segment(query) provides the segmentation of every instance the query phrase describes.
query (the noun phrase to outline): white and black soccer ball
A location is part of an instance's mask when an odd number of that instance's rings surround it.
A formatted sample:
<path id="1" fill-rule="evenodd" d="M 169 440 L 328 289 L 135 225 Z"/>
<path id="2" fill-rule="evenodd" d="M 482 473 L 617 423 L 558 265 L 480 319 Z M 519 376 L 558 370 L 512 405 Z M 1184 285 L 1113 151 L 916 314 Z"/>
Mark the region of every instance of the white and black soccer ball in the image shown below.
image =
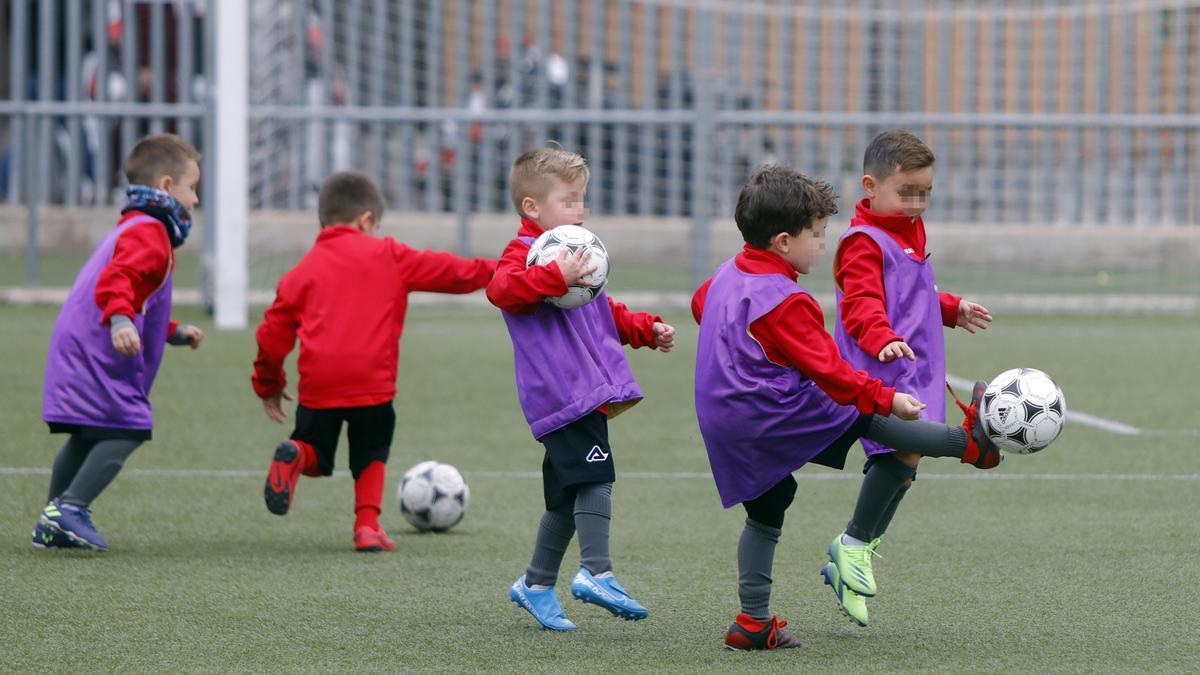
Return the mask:
<path id="1" fill-rule="evenodd" d="M 397 501 L 403 517 L 419 531 L 445 532 L 462 520 L 469 503 L 469 489 L 459 471 L 454 466 L 433 461 L 425 461 L 414 466 L 405 472 L 397 492 Z"/>
<path id="2" fill-rule="evenodd" d="M 982 416 L 984 430 L 1002 451 L 1018 454 L 1031 454 L 1044 449 L 1059 436 L 1064 424 L 1067 411 L 1063 392 L 1045 372 L 1031 368 L 1020 368 L 1006 371 L 997 376 L 987 387 L 982 400 Z"/>
<path id="3" fill-rule="evenodd" d="M 563 225 L 545 231 L 532 245 L 527 257 L 527 266 L 544 265 L 556 260 L 564 247 L 573 253 L 583 247 L 591 252 L 586 264 L 597 267 L 587 278 L 591 283 L 580 283 L 570 286 L 568 292 L 562 296 L 546 298 L 546 302 L 564 309 L 580 307 L 594 300 L 604 289 L 608 280 L 609 260 L 606 248 L 596 235 L 582 226 L 574 225 Z"/>

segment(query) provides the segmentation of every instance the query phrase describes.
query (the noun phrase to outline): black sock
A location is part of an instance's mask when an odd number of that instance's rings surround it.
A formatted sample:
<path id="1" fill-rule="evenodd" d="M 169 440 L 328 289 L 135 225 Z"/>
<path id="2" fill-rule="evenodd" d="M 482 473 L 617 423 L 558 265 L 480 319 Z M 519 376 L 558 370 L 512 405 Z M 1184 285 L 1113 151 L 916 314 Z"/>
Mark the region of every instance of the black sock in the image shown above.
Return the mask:
<path id="1" fill-rule="evenodd" d="M 611 495 L 612 483 L 596 483 L 581 486 L 576 495 L 574 509 L 575 524 L 578 534 L 582 566 L 594 575 L 612 571 L 612 563 L 609 545 L 611 514 Z"/>
<path id="2" fill-rule="evenodd" d="M 904 452 L 910 452 L 932 457 L 962 457 L 967 447 L 967 433 L 962 427 L 951 427 L 940 423 L 923 420 L 904 420 L 894 417 L 873 415 L 864 437 Z"/>
<path id="3" fill-rule="evenodd" d="M 864 471 L 866 475 L 864 479 L 852 518 L 846 528 L 846 534 L 853 538 L 868 542 L 872 540 L 884 515 L 888 511 L 901 488 L 906 486 L 916 474 L 916 469 L 899 460 L 892 453 L 871 456 Z M 893 507 L 888 517 L 889 521 L 894 512 Z"/>
<path id="4" fill-rule="evenodd" d="M 885 511 L 881 514 L 880 519 L 871 536 L 872 539 L 882 536 L 886 531 L 895 514 L 899 504 L 910 489 L 911 485 L 907 483 L 901 486 Z M 914 476 L 913 480 L 915 480 L 915 471 Z"/>
<path id="5" fill-rule="evenodd" d="M 94 445 L 61 497 L 61 502 L 86 507 L 107 487 L 120 471 L 129 455 L 143 443 L 138 440 L 114 439 L 99 441 Z"/>
<path id="6" fill-rule="evenodd" d="M 55 457 L 53 464 L 47 502 L 61 497 L 76 475 L 96 441 L 85 440 L 77 435 L 70 435 Z"/>
<path id="7" fill-rule="evenodd" d="M 575 530 L 574 518 L 567 509 L 553 511 L 546 511 L 541 519 L 531 562 L 525 573 L 525 585 L 555 586 L 561 563 Z"/>
<path id="8" fill-rule="evenodd" d="M 759 621 L 770 621 L 769 603 L 772 581 L 772 573 L 774 553 L 781 534 L 781 529 L 769 526 L 747 517 L 739 542 L 737 551 L 738 565 L 738 589 L 741 611 Z"/>

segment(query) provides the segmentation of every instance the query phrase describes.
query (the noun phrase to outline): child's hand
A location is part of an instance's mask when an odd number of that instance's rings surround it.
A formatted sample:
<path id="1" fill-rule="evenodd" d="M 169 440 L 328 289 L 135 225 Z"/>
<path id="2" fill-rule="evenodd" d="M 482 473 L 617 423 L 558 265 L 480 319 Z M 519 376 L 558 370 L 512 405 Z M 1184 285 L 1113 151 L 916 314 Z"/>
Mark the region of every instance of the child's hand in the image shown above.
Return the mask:
<path id="1" fill-rule="evenodd" d="M 596 264 L 586 264 L 591 255 L 590 250 L 581 247 L 572 252 L 566 247 L 562 247 L 556 261 L 565 281 L 568 286 L 575 285 L 580 281 L 591 274 L 596 270 Z"/>
<path id="2" fill-rule="evenodd" d="M 119 328 L 112 332 L 112 343 L 117 352 L 126 356 L 134 356 L 141 351 L 141 342 L 139 334 L 134 326 L 132 324 Z"/>
<path id="3" fill-rule="evenodd" d="M 178 330 L 186 340 L 186 342 L 193 350 L 199 347 L 204 338 L 204 332 L 199 328 L 192 325 L 186 325 Z"/>
<path id="4" fill-rule="evenodd" d="M 669 352 L 673 347 L 674 342 L 675 330 L 671 325 L 659 322 L 655 322 L 652 327 L 654 335 L 656 348 L 662 352 Z"/>
<path id="5" fill-rule="evenodd" d="M 895 341 L 886 345 L 881 351 L 878 356 L 878 360 L 883 363 L 887 363 L 897 359 L 897 358 L 904 357 L 915 361 L 915 354 L 911 348 L 903 341 Z"/>
<path id="6" fill-rule="evenodd" d="M 926 408 L 927 406 L 914 397 L 906 393 L 896 392 L 893 398 L 892 415 L 905 420 L 917 420 L 920 416 L 920 412 Z"/>
<path id="7" fill-rule="evenodd" d="M 976 303 L 965 300 L 961 300 L 958 309 L 957 326 L 963 328 L 968 332 L 973 334 L 976 332 L 975 328 L 986 329 L 988 323 L 992 322 L 992 317 L 986 308 Z"/>
<path id="8" fill-rule="evenodd" d="M 280 394 L 262 399 L 264 410 L 267 416 L 272 420 L 278 423 L 282 423 L 288 414 L 282 408 L 281 400 L 293 401 L 293 397 L 287 391 L 282 391 Z"/>

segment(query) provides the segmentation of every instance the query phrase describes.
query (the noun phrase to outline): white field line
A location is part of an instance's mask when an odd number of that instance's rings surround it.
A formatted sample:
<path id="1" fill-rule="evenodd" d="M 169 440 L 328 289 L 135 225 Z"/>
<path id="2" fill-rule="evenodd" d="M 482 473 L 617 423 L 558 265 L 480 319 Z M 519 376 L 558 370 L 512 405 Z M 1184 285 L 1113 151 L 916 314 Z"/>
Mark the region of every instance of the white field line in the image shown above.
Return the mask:
<path id="1" fill-rule="evenodd" d="M 1067 413 L 1067 420 L 1071 422 L 1121 435 L 1131 436 L 1145 434 L 1144 430 L 1124 423 L 1075 410 L 1068 406 Z M 957 389 L 968 392 L 967 396 L 959 396 L 965 401 L 975 382 L 949 374 L 946 379 Z M 1161 432 L 1154 435 L 1174 435 L 1178 432 Z M 1183 430 L 1178 434 L 1185 435 L 1190 434 L 1190 430 Z"/>
<path id="2" fill-rule="evenodd" d="M 1044 473 L 941 473 L 925 472 L 920 475 L 920 480 L 975 481 L 1089 481 L 1192 482 L 1200 481 L 1200 473 L 1168 474 Z M 147 469 L 130 468 L 120 472 L 124 476 L 151 478 L 224 478 L 262 480 L 266 474 L 266 469 Z M 711 474 L 706 471 L 657 472 L 653 471 L 624 471 L 619 474 L 619 479 L 650 480 L 711 480 Z M 520 479 L 541 479 L 541 471 L 466 470 L 464 474 L 469 478 Z M 835 472 L 819 471 L 794 473 L 795 478 L 802 481 L 861 480 L 861 474 L 856 471 Z M 0 467 L 0 475 L 35 476 L 50 475 L 49 467 Z M 348 472 L 338 471 L 332 477 L 345 479 L 350 477 Z"/>

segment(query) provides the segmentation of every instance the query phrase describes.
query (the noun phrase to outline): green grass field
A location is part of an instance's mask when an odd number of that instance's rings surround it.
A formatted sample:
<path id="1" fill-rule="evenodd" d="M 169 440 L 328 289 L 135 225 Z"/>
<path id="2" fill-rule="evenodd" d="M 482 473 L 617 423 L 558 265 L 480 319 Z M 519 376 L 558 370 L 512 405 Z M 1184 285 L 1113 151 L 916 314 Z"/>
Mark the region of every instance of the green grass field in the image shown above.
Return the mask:
<path id="1" fill-rule="evenodd" d="M 1057 377 L 1071 408 L 1162 433 L 1126 437 L 1073 423 L 1046 453 L 1010 460 L 987 474 L 946 460 L 926 460 L 881 549 L 871 626 L 862 629 L 845 621 L 818 575 L 825 546 L 847 521 L 858 488 L 859 452 L 845 473 L 806 468 L 777 553 L 773 610 L 787 618 L 805 646 L 792 652 L 741 654 L 721 650 L 721 636 L 737 610 L 735 548 L 744 513 L 720 508 L 693 416 L 691 384 L 695 328 L 677 315 L 681 347 L 674 353 L 633 352 L 631 359 L 648 399 L 611 425 L 617 466 L 612 547 L 618 576 L 652 612 L 644 623 L 620 622 L 596 607 L 565 603 L 578 632 L 548 634 L 505 598 L 505 589 L 526 566 L 541 505 L 540 446 L 531 440 L 516 403 L 508 338 L 498 315 L 472 308 L 415 308 L 402 343 L 398 422 L 383 522 L 399 542 L 394 554 L 358 555 L 351 548 L 352 484 L 346 474 L 302 482 L 294 511 L 283 519 L 265 511 L 261 485 L 273 446 L 291 430 L 268 422 L 249 387 L 252 332 L 210 333 L 200 351 L 170 350 L 155 389 L 156 439 L 135 452 L 127 468 L 95 505 L 95 520 L 112 547 L 107 554 L 35 551 L 28 536 L 45 497 L 48 468 L 59 441 L 39 422 L 42 363 L 56 308 L 0 308 L 0 425 L 5 431 L 0 458 L 0 669 L 7 671 L 452 671 L 563 672 L 1196 671 L 1200 649 L 1200 566 L 1196 565 L 1199 470 L 1195 383 L 1200 377 L 1200 325 L 1193 319 L 1002 317 L 984 334 L 949 337 L 951 373 L 987 377 L 1014 366 L 1039 366 Z M 460 467 L 472 487 L 472 506 L 463 523 L 448 535 L 419 535 L 405 525 L 391 497 L 403 469 L 431 457 Z M 208 318 L 182 311 L 184 317 L 208 327 Z M 573 547 L 562 575 L 570 579 Z"/>

